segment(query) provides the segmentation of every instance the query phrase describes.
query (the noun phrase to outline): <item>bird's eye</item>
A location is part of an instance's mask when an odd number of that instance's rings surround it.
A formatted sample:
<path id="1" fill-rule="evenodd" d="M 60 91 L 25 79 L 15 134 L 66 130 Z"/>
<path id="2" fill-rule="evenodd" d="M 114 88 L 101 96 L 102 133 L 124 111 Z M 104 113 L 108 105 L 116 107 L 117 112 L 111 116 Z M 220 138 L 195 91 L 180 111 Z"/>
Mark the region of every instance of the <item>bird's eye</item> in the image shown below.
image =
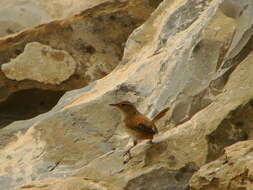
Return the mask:
<path id="1" fill-rule="evenodd" d="M 126 106 L 128 104 L 121 104 L 122 106 Z"/>

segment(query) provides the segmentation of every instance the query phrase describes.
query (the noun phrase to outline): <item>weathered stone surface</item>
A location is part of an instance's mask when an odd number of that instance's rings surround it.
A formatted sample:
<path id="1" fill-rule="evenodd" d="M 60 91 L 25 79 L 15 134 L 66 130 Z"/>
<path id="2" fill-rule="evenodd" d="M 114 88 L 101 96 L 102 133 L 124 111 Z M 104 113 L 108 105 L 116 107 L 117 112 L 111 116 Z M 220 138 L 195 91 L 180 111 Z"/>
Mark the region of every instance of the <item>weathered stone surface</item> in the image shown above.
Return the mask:
<path id="1" fill-rule="evenodd" d="M 39 42 L 44 45 L 50 46 L 51 48 L 64 51 L 70 54 L 78 65 L 75 74 L 59 85 L 51 85 L 38 82 L 31 80 L 27 80 L 17 81 L 8 79 L 3 72 L 0 72 L 0 102 L 6 99 L 12 93 L 24 89 L 37 88 L 55 90 L 69 90 L 83 87 L 92 81 L 102 78 L 113 70 L 119 62 L 123 54 L 124 45 L 128 37 L 132 31 L 145 21 L 158 4 L 156 3 L 149 3 L 149 0 L 144 0 L 136 1 L 131 0 L 127 1 L 120 1 L 106 2 L 84 11 L 74 16 L 62 20 L 58 20 L 26 30 L 15 35 L 9 36 L 0 40 L 0 65 L 6 63 L 22 54 L 27 44 L 34 42 Z"/>
<path id="2" fill-rule="evenodd" d="M 32 27 L 49 22 L 56 19 L 63 19 L 69 16 L 72 16 L 77 13 L 93 7 L 97 5 L 101 4 L 105 2 L 109 2 L 111 0 L 94 0 L 90 1 L 68 0 L 22 0 L 24 1 L 16 0 L 1 0 L 0 5 L 0 37 L 4 37 L 4 36 L 18 32 L 24 29 Z"/>
<path id="3" fill-rule="evenodd" d="M 16 59 L 21 56 L 28 60 L 36 54 L 27 56 L 24 50 L 27 45 L 37 42 L 53 49 L 63 51 L 69 54 L 73 58 L 76 63 L 75 73 L 61 83 L 57 78 L 57 84 L 51 80 L 56 76 L 44 77 L 45 73 L 42 75 L 44 70 L 34 73 L 29 73 L 28 77 L 22 75 L 20 79 L 29 78 L 34 75 L 38 76 L 43 76 L 43 82 L 30 79 L 26 79 L 20 81 L 9 79 L 0 68 L 0 102 L 3 102 L 0 107 L 4 107 L 4 101 L 9 101 L 8 97 L 10 97 L 13 93 L 24 94 L 20 91 L 32 90 L 30 91 L 45 90 L 55 92 L 55 91 L 62 92 L 73 89 L 80 88 L 95 80 L 103 77 L 112 71 L 119 62 L 123 53 L 124 44 L 129 34 L 137 27 L 147 19 L 150 14 L 158 5 L 160 1 L 153 2 L 148 0 L 142 0 L 140 1 L 125 1 L 109 2 L 98 5 L 103 2 L 95 1 L 93 5 L 88 6 L 95 7 L 83 11 L 75 16 L 70 17 L 63 20 L 59 20 L 33 28 L 31 28 L 18 34 L 7 37 L 0 40 L 0 65 Z M 7 124 L 18 119 L 27 119 L 30 117 L 26 117 L 6 114 L 0 114 L 1 128 Z M 16 102 L 18 107 L 23 108 L 25 113 L 28 110 L 20 103 Z M 21 6 L 29 5 L 30 0 L 26 0 L 28 4 L 23 5 L 24 1 L 20 2 Z M 35 98 L 31 95 L 27 94 L 27 99 Z M 38 67 L 31 68 L 27 70 L 33 70 Z M 46 85 L 44 81 L 49 81 Z M 9 5 L 7 1 L 5 6 Z M 3 110 L 4 113 L 7 111 Z"/>
<path id="4" fill-rule="evenodd" d="M 22 1 L 16 0 L 1 0 L 0 5 L 0 37 L 2 37 L 18 32 L 23 29 L 35 26 L 44 23 L 51 21 L 52 19 L 48 12 L 36 3 L 39 1 L 29 0 Z"/>
<path id="5" fill-rule="evenodd" d="M 1 68 L 3 72 L 7 78 L 19 81 L 27 79 L 33 80 L 47 84 L 59 84 L 66 80 L 73 75 L 76 69 L 77 65 L 75 61 L 67 52 L 60 50 L 55 50 L 48 46 L 41 44 L 37 42 L 33 42 L 26 45 L 23 53 L 19 55 L 16 59 L 11 60 L 11 62 L 3 64 Z"/>
<path id="6" fill-rule="evenodd" d="M 253 187 L 252 181 L 253 171 L 252 167 L 253 163 L 252 155 L 253 141 L 251 140 L 249 141 L 239 142 L 225 149 L 225 155 L 218 159 L 200 168 L 200 169 L 192 178 L 190 182 L 192 190 L 211 190 L 215 189 L 218 190 L 223 190 L 230 189 L 228 190 L 248 189 L 252 189 Z"/>
<path id="7" fill-rule="evenodd" d="M 20 91 L 9 96 L 7 100 L 0 104 L 0 115 L 1 119 L 0 124 L 0 128 L 6 126 L 14 121 L 27 119 L 32 118 L 40 114 L 47 112 L 52 109 L 64 93 L 64 91 L 55 91 L 36 89 L 30 89 L 26 90 Z"/>
<path id="8" fill-rule="evenodd" d="M 108 175 L 105 177 L 99 173 L 95 176 L 89 174 L 90 167 L 85 167 L 78 171 L 78 175 L 83 176 L 98 177 L 103 176 L 103 179 L 121 184 L 127 189 L 137 189 L 140 187 L 147 189 L 152 189 L 157 188 L 158 184 L 167 184 L 160 186 L 160 189 L 184 189 L 187 185 L 187 181 L 191 175 L 196 171 L 198 167 L 224 153 L 219 150 L 236 142 L 244 139 L 251 138 L 252 130 L 252 123 L 244 126 L 244 130 L 227 128 L 224 134 L 219 130 L 225 127 L 224 122 L 229 115 L 240 106 L 250 101 L 253 96 L 253 90 L 251 86 L 253 79 L 250 75 L 253 70 L 252 62 L 253 54 L 250 54 L 236 69 L 231 75 L 224 89 L 223 93 L 216 97 L 216 100 L 202 111 L 197 113 L 191 120 L 171 130 L 162 134 L 154 139 L 154 142 L 159 143 L 147 150 L 143 149 L 141 153 L 135 154 L 133 159 L 128 164 L 125 168 L 126 171 L 113 176 Z M 216 131 L 220 131 L 217 136 L 221 138 L 213 141 L 209 139 L 211 135 Z M 240 88 L 237 87 L 243 82 L 244 86 Z M 98 161 L 92 168 L 99 166 Z M 160 176 L 153 179 L 148 176 Z M 245 112 L 241 113 L 241 120 Z M 219 142 L 220 139 L 221 144 L 213 144 Z M 156 170 L 160 175 L 156 174 Z M 101 170 L 106 172 L 106 169 Z M 251 107 L 251 114 L 253 110 Z M 239 118 L 238 114 L 237 119 Z"/>
<path id="9" fill-rule="evenodd" d="M 29 184 L 27 184 L 19 188 L 19 190 L 27 189 L 28 190 L 76 190 L 122 190 L 122 189 L 111 185 L 101 181 L 97 181 L 84 178 L 70 177 L 66 178 L 59 179 L 55 178 L 51 178 L 39 181 L 35 181 Z"/>
<path id="10" fill-rule="evenodd" d="M 110 2 L 110 0 L 95 0 L 89 1 L 69 0 L 50 0 L 52 1 L 46 0 L 36 0 L 36 4 L 38 5 L 49 14 L 52 18 L 57 19 L 61 19 L 68 16 L 74 15 L 74 14 L 79 12 L 93 7 L 103 3 L 106 2 Z"/>
<path id="11" fill-rule="evenodd" d="M 252 138 L 251 121 L 253 91 L 252 84 L 253 79 L 252 52 L 250 39 L 246 44 L 245 48 L 236 47 L 236 32 L 242 28 L 241 22 L 246 22 L 242 17 L 226 15 L 220 7 L 222 2 L 218 0 L 182 0 L 176 1 L 164 0 L 152 14 L 146 22 L 131 33 L 126 44 L 123 59 L 116 69 L 103 78 L 92 83 L 84 88 L 66 93 L 51 111 L 27 121 L 13 123 L 0 131 L 1 158 L 0 163 L 7 163 L 1 166 L 0 179 L 8 182 L 3 185 L 8 190 L 21 185 L 29 184 L 31 180 L 41 180 L 46 178 L 83 177 L 99 181 L 103 181 L 126 190 L 144 189 L 149 190 L 184 190 L 189 188 L 189 180 L 196 171 L 205 164 L 218 158 L 224 154 L 224 148 L 238 141 Z M 151 118 L 158 112 L 164 108 L 170 106 L 172 110 L 157 124 L 160 133 L 153 140 L 153 144 L 140 143 L 130 151 L 133 157 L 128 163 L 123 164 L 125 151 L 129 138 L 122 128 L 121 114 L 107 104 L 128 100 L 134 103 L 140 111 Z M 236 54 L 229 54 L 234 45 L 237 50 Z M 12 133 L 17 133 L 16 138 Z"/>
<path id="12" fill-rule="evenodd" d="M 239 52 L 244 51 L 248 51 L 248 48 L 245 48 L 247 44 L 250 40 L 252 38 L 253 32 L 253 23 L 252 19 L 249 18 L 249 15 L 251 15 L 253 11 L 253 4 L 251 0 L 241 1 L 242 0 L 237 1 L 233 0 L 226 0 L 221 4 L 221 8 L 225 14 L 236 19 L 238 24 L 237 29 L 235 32 L 233 40 L 229 49 L 227 53 L 226 59 L 232 59 L 237 56 L 238 56 Z"/>

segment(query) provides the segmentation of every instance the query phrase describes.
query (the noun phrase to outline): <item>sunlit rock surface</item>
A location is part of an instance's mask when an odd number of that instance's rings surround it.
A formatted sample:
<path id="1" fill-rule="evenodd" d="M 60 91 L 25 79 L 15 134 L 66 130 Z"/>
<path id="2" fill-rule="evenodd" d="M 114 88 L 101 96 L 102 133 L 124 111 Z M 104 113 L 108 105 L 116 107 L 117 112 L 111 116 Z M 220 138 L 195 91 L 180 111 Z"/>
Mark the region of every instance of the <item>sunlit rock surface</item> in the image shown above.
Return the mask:
<path id="1" fill-rule="evenodd" d="M 245 168 L 240 168 L 250 165 L 250 159 L 243 158 L 244 150 L 249 149 L 252 137 L 252 101 L 253 95 L 252 36 L 251 31 L 252 25 L 251 12 L 253 3 L 249 1 L 240 2 L 225 0 L 180 0 L 176 1 L 164 0 L 159 5 L 153 1 L 119 1 L 98 6 L 76 17 L 72 17 L 72 21 L 86 14 L 98 18 L 98 15 L 107 15 L 108 9 L 128 23 L 126 15 L 139 15 L 131 18 L 136 18 L 143 13 L 142 6 L 154 6 L 153 13 L 150 8 L 142 24 L 138 22 L 130 31 L 132 24 L 124 26 L 127 32 L 121 53 L 115 61 L 117 67 L 99 80 L 94 79 L 85 87 L 65 93 L 51 110 L 29 120 L 15 122 L 0 130 L 0 164 L 0 181 L 6 190 L 25 187 L 33 184 L 36 189 L 42 180 L 48 183 L 52 178 L 60 181 L 65 178 L 78 179 L 78 183 L 82 183 L 81 178 L 102 182 L 126 190 L 172 190 L 201 189 L 216 187 L 220 189 L 235 189 L 239 187 L 250 187 L 247 175 L 246 186 L 238 186 L 241 178 L 236 181 L 226 178 L 226 171 L 234 173 L 230 176 L 236 176 L 235 172 L 239 170 L 245 173 Z M 129 139 L 125 131 L 120 113 L 107 104 L 128 100 L 134 103 L 139 111 L 151 118 L 164 108 L 171 107 L 171 111 L 157 123 L 159 133 L 153 140 L 154 144 L 140 143 L 130 151 L 133 157 L 124 165 L 124 155 Z M 234 155 L 230 156 L 230 152 L 235 147 L 239 158 L 245 161 L 244 165 L 237 164 L 238 169 L 233 170 L 229 164 L 223 162 L 227 154 L 233 160 Z M 91 34 L 83 33 L 82 37 L 89 41 L 93 38 L 96 51 L 98 47 L 111 50 L 109 56 L 115 55 L 118 46 L 113 43 L 98 45 Z M 120 31 L 108 24 L 111 18 L 102 21 L 108 25 L 108 32 L 104 29 L 95 36 L 113 40 L 116 34 L 110 36 L 111 27 L 119 36 Z M 64 40 L 59 46 L 43 43 L 42 35 L 40 43 L 68 52 L 78 64 L 82 63 L 71 49 L 60 47 L 68 47 Z M 4 62 L 8 62 L 11 51 L 19 46 L 13 44 L 8 47 L 10 51 L 5 54 Z M 67 21 L 56 21 L 56 26 L 64 26 Z M 15 36 L 21 40 L 32 35 Z M 208 166 L 217 173 L 208 174 Z M 225 178 L 227 184 L 216 184 Z M 236 148 L 241 145 L 239 141 L 244 144 L 246 148 Z M 98 64 L 98 57 L 91 62 Z M 92 63 L 87 71 L 93 70 Z M 49 190 L 56 186 L 48 185 Z M 64 39 L 66 35 L 57 34 Z M 71 35 L 70 39 L 75 39 L 75 35 Z M 117 10 L 125 10 L 116 14 Z M 117 16 L 111 20 L 119 20 Z M 75 31 L 66 30 L 71 34 Z M 89 76 L 89 72 L 83 72 Z"/>
<path id="2" fill-rule="evenodd" d="M 34 42 L 27 45 L 24 50 L 24 53 L 19 55 L 16 59 L 11 60 L 11 62 L 3 64 L 1 68 L 6 77 L 10 79 L 19 81 L 27 79 L 33 80 L 47 84 L 60 84 L 64 81 L 68 79 L 72 75 L 73 75 L 77 66 L 74 60 L 68 53 L 63 51 L 55 50 L 48 46 L 46 46 L 37 42 Z"/>

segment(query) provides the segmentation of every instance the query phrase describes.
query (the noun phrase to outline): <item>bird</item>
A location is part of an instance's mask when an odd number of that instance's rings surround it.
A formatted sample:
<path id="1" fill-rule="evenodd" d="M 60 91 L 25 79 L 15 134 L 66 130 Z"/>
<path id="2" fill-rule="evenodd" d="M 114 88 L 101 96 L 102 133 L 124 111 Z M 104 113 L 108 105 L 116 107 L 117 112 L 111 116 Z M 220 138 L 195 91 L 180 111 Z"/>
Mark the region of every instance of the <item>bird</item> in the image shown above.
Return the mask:
<path id="1" fill-rule="evenodd" d="M 143 114 L 138 111 L 134 104 L 128 101 L 121 101 L 121 102 L 114 104 L 108 104 L 117 108 L 123 113 L 124 117 L 124 122 L 126 130 L 128 133 L 133 139 L 133 145 L 126 153 L 130 154 L 130 149 L 137 145 L 138 142 L 142 140 L 148 140 L 152 145 L 152 140 L 155 135 L 159 133 L 155 124 L 155 122 L 156 122 L 166 114 L 169 109 L 170 108 L 166 108 L 157 114 L 152 120 L 148 118 Z"/>

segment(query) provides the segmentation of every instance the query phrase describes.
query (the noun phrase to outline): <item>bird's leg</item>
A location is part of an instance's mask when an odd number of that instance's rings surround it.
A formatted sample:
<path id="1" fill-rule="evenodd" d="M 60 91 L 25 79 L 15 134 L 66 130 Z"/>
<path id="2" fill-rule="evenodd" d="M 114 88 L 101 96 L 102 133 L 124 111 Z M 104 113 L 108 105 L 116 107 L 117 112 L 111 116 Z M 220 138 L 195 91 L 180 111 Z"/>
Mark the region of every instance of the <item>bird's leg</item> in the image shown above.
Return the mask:
<path id="1" fill-rule="evenodd" d="M 133 144 L 132 148 L 137 145 L 138 141 L 135 139 L 133 140 Z"/>
<path id="2" fill-rule="evenodd" d="M 123 155 L 124 156 L 128 156 L 126 160 L 124 160 L 124 165 L 126 163 L 132 158 L 131 153 L 132 152 L 130 152 L 132 148 L 134 148 L 137 144 L 138 143 L 136 139 L 133 139 L 133 145 L 129 147 Z"/>
<path id="3" fill-rule="evenodd" d="M 124 156 L 128 154 L 130 154 L 130 150 L 137 145 L 137 140 L 135 139 L 133 139 L 133 142 L 131 146 L 125 151 Z"/>

